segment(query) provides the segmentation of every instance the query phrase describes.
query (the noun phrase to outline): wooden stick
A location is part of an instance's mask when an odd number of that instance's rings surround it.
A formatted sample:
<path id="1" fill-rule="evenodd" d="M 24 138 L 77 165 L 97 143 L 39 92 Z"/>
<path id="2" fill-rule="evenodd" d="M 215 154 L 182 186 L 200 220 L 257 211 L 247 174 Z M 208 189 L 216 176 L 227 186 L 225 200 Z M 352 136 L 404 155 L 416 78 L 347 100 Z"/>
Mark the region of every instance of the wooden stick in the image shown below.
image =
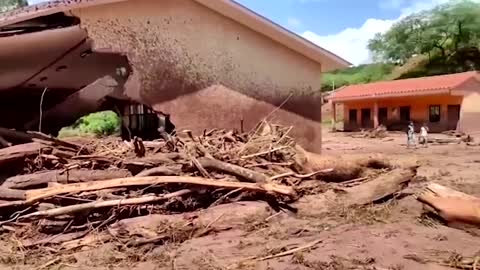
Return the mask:
<path id="1" fill-rule="evenodd" d="M 287 256 L 304 250 L 309 249 L 324 241 L 322 239 L 318 239 L 305 245 L 282 252 L 276 254 L 263 257 L 255 259 L 258 261 L 262 261 L 271 259 L 276 258 Z"/>
<path id="2" fill-rule="evenodd" d="M 176 168 L 162 167 L 157 167 L 155 168 L 147 169 L 137 174 L 136 177 L 156 176 L 170 176 L 179 175 L 181 172 L 181 170 Z"/>
<path id="3" fill-rule="evenodd" d="M 237 188 L 239 189 L 232 190 L 224 195 L 218 199 L 212 204 L 209 206 L 211 207 L 215 206 L 219 204 L 229 196 L 233 194 L 242 190 L 242 188 Z"/>
<path id="4" fill-rule="evenodd" d="M 288 172 L 274 176 L 270 177 L 270 180 L 273 180 L 285 177 L 291 176 L 297 178 L 303 179 L 312 177 L 318 175 L 318 174 L 327 173 L 333 172 L 335 170 L 332 168 L 328 169 L 326 169 L 306 174 L 297 174 L 294 172 Z"/>
<path id="5" fill-rule="evenodd" d="M 264 183 L 268 182 L 269 178 L 267 176 L 249 169 L 244 168 L 240 166 L 235 165 L 214 159 L 208 158 L 200 158 L 198 161 L 204 168 L 217 170 L 223 172 L 239 177 L 249 182 L 258 183 Z"/>
<path id="6" fill-rule="evenodd" d="M 210 179 L 211 177 L 210 175 L 202 165 L 195 157 L 191 156 L 190 158 L 195 167 L 198 169 L 203 176 L 204 177 Z"/>
<path id="7" fill-rule="evenodd" d="M 79 204 L 62 207 L 41 211 L 39 211 L 20 217 L 20 219 L 37 219 L 49 217 L 53 217 L 63 215 L 69 215 L 84 211 L 96 209 L 101 208 L 118 206 L 142 204 L 151 203 L 176 197 L 182 196 L 188 194 L 192 192 L 191 190 L 181 190 L 175 192 L 163 195 L 157 196 L 148 196 L 137 198 L 124 199 L 104 201 L 96 201 L 88 203 Z"/>
<path id="8" fill-rule="evenodd" d="M 243 156 L 242 155 L 241 159 L 247 159 L 255 157 L 260 156 L 271 153 L 285 149 L 289 147 L 290 146 L 282 146 L 275 148 L 261 152 L 249 155 Z"/>
<path id="9" fill-rule="evenodd" d="M 233 189 L 242 188 L 248 191 L 268 193 L 275 193 L 290 196 L 295 196 L 296 194 L 293 188 L 283 185 L 267 183 L 247 183 L 228 181 L 223 181 L 207 179 L 195 177 L 173 176 L 153 176 L 149 177 L 137 177 L 123 178 L 101 181 L 69 184 L 34 190 L 30 190 L 26 191 L 26 199 L 25 204 L 31 204 L 44 199 L 52 197 L 56 195 L 70 193 L 79 193 L 85 191 L 99 190 L 120 187 L 139 186 L 143 186 L 165 184 L 187 184 L 205 186 L 220 188 Z M 0 208 L 6 206 L 4 203 Z"/>
<path id="10" fill-rule="evenodd" d="M 45 186 L 49 183 L 55 182 L 64 184 L 68 183 L 85 182 L 100 180 L 117 179 L 115 178 L 127 177 L 131 175 L 129 171 L 123 169 L 109 170 L 99 170 L 77 169 L 69 170 L 64 172 L 60 170 L 44 171 L 31 174 L 19 175 L 8 178 L 5 181 L 1 186 L 6 188 L 19 189 L 24 189 L 35 186 Z"/>
<path id="11" fill-rule="evenodd" d="M 266 166 L 274 166 L 272 165 L 279 166 L 290 166 L 294 164 L 293 162 L 277 162 L 279 163 L 271 162 L 264 162 L 266 163 L 250 164 L 246 165 L 245 168 L 257 167 Z"/>

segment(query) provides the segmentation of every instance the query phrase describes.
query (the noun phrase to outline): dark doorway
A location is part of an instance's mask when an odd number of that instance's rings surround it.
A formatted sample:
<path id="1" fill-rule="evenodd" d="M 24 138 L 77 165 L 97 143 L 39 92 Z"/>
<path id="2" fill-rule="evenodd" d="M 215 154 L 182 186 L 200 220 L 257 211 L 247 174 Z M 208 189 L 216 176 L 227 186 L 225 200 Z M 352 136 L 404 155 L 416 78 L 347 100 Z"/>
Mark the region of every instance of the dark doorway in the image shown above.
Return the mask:
<path id="1" fill-rule="evenodd" d="M 460 105 L 448 105 L 448 129 L 451 130 L 456 130 L 457 128 L 457 124 L 459 120 L 460 116 L 460 109 L 461 109 Z"/>
<path id="2" fill-rule="evenodd" d="M 379 124 L 384 125 L 386 125 L 388 118 L 388 109 L 385 107 L 381 107 L 383 108 L 379 108 L 378 113 L 378 118 Z"/>
<path id="3" fill-rule="evenodd" d="M 357 124 L 357 109 L 350 109 L 349 112 L 349 123 L 352 124 Z"/>
<path id="4" fill-rule="evenodd" d="M 403 121 L 409 121 L 411 120 L 410 115 L 410 106 L 404 106 L 400 107 L 400 120 Z"/>
<path id="5" fill-rule="evenodd" d="M 361 119 L 362 127 L 370 127 L 371 125 L 371 109 L 367 108 L 365 109 L 361 109 Z"/>
<path id="6" fill-rule="evenodd" d="M 128 140 L 132 139 L 136 136 L 141 138 L 145 140 L 152 140 L 156 139 L 160 137 L 158 130 L 159 124 L 159 118 L 157 113 L 151 108 L 145 105 L 137 103 L 130 103 L 123 107 L 123 113 L 122 117 L 123 122 L 122 129 L 122 138 Z"/>

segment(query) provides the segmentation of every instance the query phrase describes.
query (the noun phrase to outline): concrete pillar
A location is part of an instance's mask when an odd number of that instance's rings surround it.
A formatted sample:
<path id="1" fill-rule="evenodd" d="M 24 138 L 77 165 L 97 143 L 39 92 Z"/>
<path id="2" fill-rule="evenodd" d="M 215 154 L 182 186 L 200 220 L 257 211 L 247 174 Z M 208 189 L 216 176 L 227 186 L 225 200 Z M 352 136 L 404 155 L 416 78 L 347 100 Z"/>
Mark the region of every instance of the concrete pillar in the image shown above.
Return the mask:
<path id="1" fill-rule="evenodd" d="M 379 126 L 378 111 L 378 102 L 376 101 L 374 102 L 373 115 L 373 122 L 374 128 L 377 128 Z"/>
<path id="2" fill-rule="evenodd" d="M 332 112 L 331 125 L 332 131 L 336 131 L 336 103 L 334 102 L 332 102 Z"/>

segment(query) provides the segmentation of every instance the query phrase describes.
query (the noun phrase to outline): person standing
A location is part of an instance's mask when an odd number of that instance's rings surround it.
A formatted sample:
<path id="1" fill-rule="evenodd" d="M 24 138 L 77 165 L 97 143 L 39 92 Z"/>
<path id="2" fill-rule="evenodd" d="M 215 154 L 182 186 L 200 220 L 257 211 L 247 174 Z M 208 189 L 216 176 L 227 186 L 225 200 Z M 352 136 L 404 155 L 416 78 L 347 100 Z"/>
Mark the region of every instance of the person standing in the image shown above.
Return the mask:
<path id="1" fill-rule="evenodd" d="M 415 137 L 415 131 L 413 122 L 410 122 L 408 126 L 407 133 L 407 148 L 413 147 L 416 148 Z"/>
<path id="2" fill-rule="evenodd" d="M 428 147 L 428 135 L 429 129 L 426 123 L 424 123 L 421 128 L 420 131 L 419 143 L 423 145 L 425 146 L 423 147 Z"/>

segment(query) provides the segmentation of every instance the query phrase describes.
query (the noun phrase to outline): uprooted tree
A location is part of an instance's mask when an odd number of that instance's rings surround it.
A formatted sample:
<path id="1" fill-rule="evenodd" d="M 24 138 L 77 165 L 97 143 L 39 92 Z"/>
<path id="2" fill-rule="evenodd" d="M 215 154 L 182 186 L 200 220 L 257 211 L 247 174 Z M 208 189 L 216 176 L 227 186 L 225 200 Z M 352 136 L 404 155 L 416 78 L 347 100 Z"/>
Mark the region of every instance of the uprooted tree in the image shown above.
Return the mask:
<path id="1" fill-rule="evenodd" d="M 410 58 L 416 55 L 427 55 L 430 61 L 449 68 L 439 72 L 446 73 L 459 72 L 469 70 L 480 69 L 480 17 L 477 16 L 480 12 L 480 3 L 470 0 L 460 0 L 458 1 L 453 1 L 430 10 L 417 13 L 404 18 L 398 22 L 388 31 L 382 34 L 378 34 L 370 41 L 368 46 L 378 60 L 403 64 Z"/>

